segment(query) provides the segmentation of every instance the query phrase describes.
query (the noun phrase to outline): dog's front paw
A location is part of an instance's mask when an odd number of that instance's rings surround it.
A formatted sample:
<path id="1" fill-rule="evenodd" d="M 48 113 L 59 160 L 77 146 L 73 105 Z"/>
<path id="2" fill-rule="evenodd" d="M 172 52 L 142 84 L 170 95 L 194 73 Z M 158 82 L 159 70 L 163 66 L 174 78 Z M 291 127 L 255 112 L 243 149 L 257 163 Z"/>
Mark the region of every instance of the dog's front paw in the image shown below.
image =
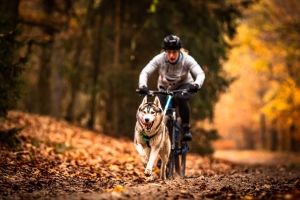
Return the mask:
<path id="1" fill-rule="evenodd" d="M 144 173 L 146 175 L 144 176 L 150 177 L 152 173 L 152 170 L 148 169 L 146 169 Z"/>

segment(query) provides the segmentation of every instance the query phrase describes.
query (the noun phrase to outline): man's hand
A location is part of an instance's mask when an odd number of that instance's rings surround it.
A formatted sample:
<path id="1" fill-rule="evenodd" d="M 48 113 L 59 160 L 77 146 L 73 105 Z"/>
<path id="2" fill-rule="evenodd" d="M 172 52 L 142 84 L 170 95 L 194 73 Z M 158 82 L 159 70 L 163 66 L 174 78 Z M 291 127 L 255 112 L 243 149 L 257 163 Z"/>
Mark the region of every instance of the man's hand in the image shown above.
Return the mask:
<path id="1" fill-rule="evenodd" d="M 139 88 L 139 92 L 140 94 L 144 94 L 147 95 L 149 91 L 147 86 L 141 86 L 143 87 Z"/>
<path id="2" fill-rule="evenodd" d="M 199 85 L 197 84 L 190 84 L 189 91 L 190 92 L 198 93 L 197 92 L 198 88 L 199 90 Z"/>

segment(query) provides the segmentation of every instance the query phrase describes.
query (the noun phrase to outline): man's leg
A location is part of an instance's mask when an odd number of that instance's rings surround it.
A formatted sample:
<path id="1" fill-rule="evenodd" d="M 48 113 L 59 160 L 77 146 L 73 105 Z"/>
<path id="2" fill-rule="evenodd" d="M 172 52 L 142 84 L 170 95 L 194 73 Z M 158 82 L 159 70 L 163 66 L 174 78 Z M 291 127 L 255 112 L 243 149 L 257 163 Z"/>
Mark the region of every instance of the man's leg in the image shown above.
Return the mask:
<path id="1" fill-rule="evenodd" d="M 194 96 L 191 94 L 187 94 L 183 95 L 179 93 L 175 95 L 175 101 L 178 107 L 179 114 L 181 118 L 182 122 L 182 126 L 184 134 L 184 140 L 191 141 L 192 139 L 192 135 L 190 131 L 190 107 L 189 103 L 190 99 Z M 177 89 L 187 89 L 189 88 L 189 84 L 185 84 L 181 86 Z"/>

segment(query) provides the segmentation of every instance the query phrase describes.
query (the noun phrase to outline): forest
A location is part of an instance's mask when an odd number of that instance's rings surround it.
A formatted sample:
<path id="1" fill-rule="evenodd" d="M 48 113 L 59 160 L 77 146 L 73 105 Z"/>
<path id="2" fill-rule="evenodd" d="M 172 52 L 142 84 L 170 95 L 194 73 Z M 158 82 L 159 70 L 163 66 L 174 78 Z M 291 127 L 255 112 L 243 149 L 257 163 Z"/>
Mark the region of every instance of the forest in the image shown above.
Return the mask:
<path id="1" fill-rule="evenodd" d="M 138 86 L 138 76 L 143 67 L 156 55 L 161 51 L 161 44 L 164 37 L 170 34 L 178 35 L 183 42 L 183 46 L 197 61 L 205 72 L 206 78 L 203 86 L 191 103 L 192 108 L 193 130 L 195 138 L 192 143 L 194 152 L 205 155 L 213 152 L 213 141 L 220 139 L 215 146 L 220 148 L 257 149 L 276 151 L 299 152 L 300 130 L 300 2 L 296 0 L 281 1 L 277 0 L 208 0 L 204 1 L 192 0 L 146 0 L 142 1 L 126 0 L 61 0 L 13 0 L 0 2 L 0 116 L 5 119 L 11 109 L 45 116 L 49 116 L 102 133 L 115 137 L 133 137 L 136 110 L 142 99 L 135 91 Z M 156 89 L 156 75 L 150 78 L 149 88 Z"/>

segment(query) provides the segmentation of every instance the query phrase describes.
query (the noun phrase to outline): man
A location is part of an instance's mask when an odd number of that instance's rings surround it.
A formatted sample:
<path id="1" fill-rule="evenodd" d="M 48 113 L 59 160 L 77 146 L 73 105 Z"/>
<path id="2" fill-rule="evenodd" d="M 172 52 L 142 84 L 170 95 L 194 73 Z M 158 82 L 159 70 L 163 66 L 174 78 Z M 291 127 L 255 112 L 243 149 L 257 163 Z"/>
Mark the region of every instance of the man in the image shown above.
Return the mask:
<path id="1" fill-rule="evenodd" d="M 158 55 L 153 58 L 144 68 L 141 72 L 139 78 L 139 83 L 140 93 L 144 94 L 148 94 L 148 89 L 147 85 L 148 79 L 156 69 L 159 73 L 158 84 L 158 89 L 189 89 L 190 92 L 196 92 L 202 85 L 205 79 L 205 75 L 199 64 L 194 60 L 194 58 L 187 54 L 182 47 L 182 43 L 179 37 L 174 35 L 170 35 L 163 39 L 162 47 L 164 51 Z M 190 111 L 189 100 L 192 98 L 193 94 L 183 95 L 178 93 L 174 97 L 174 102 L 177 106 L 182 122 L 182 126 L 184 133 L 184 140 L 188 141 L 192 141 L 192 135 L 190 131 Z M 160 96 L 161 105 L 164 109 L 166 102 L 166 97 Z M 195 79 L 191 76 L 193 75 Z"/>

